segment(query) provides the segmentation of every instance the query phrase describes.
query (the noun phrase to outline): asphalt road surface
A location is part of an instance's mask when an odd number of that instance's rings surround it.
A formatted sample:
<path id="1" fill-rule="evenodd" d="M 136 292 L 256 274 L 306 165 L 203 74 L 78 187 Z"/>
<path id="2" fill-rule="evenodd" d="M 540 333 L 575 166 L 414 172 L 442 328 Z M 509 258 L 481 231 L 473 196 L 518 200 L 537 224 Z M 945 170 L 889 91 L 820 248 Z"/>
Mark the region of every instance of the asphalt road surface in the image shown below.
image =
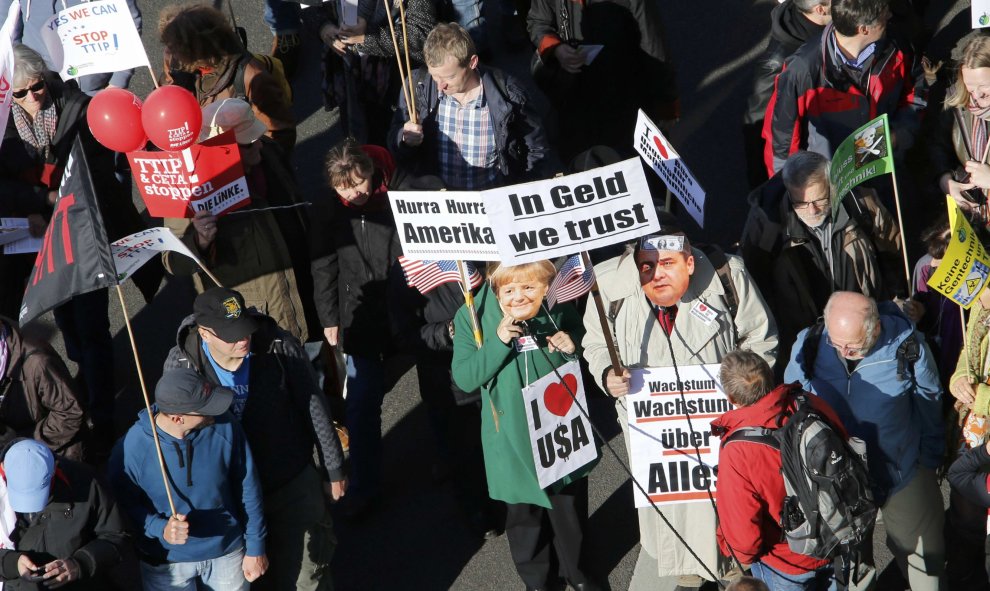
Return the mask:
<path id="1" fill-rule="evenodd" d="M 337 520 L 339 544 L 333 565 L 335 588 L 341 591 L 387 589 L 521 589 L 504 536 L 486 542 L 472 535 L 459 518 L 450 482 L 437 482 L 431 475 L 435 454 L 426 415 L 420 402 L 414 371 L 405 371 L 386 398 L 383 409 L 386 492 L 381 506 L 359 525 Z M 705 228 L 697 232 L 702 239 L 729 245 L 739 234 L 746 209 L 746 188 L 740 124 L 754 61 L 766 44 L 772 0 L 674 0 L 660 3 L 676 64 L 684 115 L 669 137 L 709 194 Z M 608 449 L 602 448 L 603 460 L 590 476 L 590 523 L 586 536 L 589 571 L 615 589 L 628 589 L 639 548 L 630 482 Z M 299 77 L 294 81 L 295 107 L 300 123 L 295 165 L 300 184 L 309 195 L 324 190 L 320 163 L 328 148 L 341 138 L 336 114 L 321 107 L 319 61 L 320 49 L 314 36 L 307 32 Z M 190 313 L 193 291 L 188 279 L 166 280 L 154 301 L 146 305 L 131 283 L 124 290 L 135 332 L 146 381 L 152 390 L 181 318 Z M 115 342 L 119 430 L 128 427 L 141 403 L 138 381 L 118 301 L 111 299 L 111 319 Z M 247 29 L 251 51 L 268 52 L 272 37 L 261 21 L 262 0 L 232 0 L 238 23 Z M 591 400 L 592 419 L 624 462 L 626 454 L 611 400 Z M 167 3 L 161 0 L 142 0 L 145 44 L 153 64 L 162 62 L 157 33 L 158 13 Z M 531 48 L 512 49 L 497 48 L 494 64 L 525 76 Z M 946 4 L 933 26 L 958 25 L 968 14 L 952 19 L 964 3 Z M 137 74 L 131 88 L 142 98 L 153 88 L 147 71 Z M 893 572 L 884 588 L 905 588 Z M 882 567 L 890 558 L 880 543 L 876 551 Z M 675 583 L 668 579 L 658 589 L 672 589 Z M 632 78 L 621 82 L 631 87 L 641 82 Z"/>

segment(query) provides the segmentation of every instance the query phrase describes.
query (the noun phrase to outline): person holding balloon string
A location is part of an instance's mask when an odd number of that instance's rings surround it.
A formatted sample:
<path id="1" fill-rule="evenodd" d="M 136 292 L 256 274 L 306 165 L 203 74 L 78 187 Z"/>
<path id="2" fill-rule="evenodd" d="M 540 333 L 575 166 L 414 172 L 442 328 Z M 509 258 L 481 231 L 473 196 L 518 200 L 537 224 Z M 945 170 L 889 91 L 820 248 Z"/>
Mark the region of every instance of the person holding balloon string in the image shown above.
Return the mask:
<path id="1" fill-rule="evenodd" d="M 505 529 L 516 570 L 528 589 L 544 589 L 556 582 L 550 572 L 552 543 L 562 575 L 575 590 L 599 589 L 585 573 L 581 563 L 581 548 L 587 521 L 587 476 L 598 460 L 585 465 L 545 489 L 540 486 L 536 471 L 522 389 L 577 357 L 584 329 L 579 313 L 571 304 L 562 304 L 550 311 L 542 303 L 556 272 L 552 262 L 540 261 L 513 266 L 490 264 L 487 285 L 480 290 L 476 303 L 478 321 L 483 337 L 476 344 L 470 310 L 463 306 L 455 316 L 452 373 L 455 382 L 464 392 L 480 389 L 482 398 L 482 443 L 490 497 L 508 504 Z"/>
<path id="2" fill-rule="evenodd" d="M 14 66 L 11 90 L 13 100 L 0 152 L 0 217 L 28 217 L 32 236 L 42 236 L 59 195 L 59 188 L 72 146 L 78 141 L 84 151 L 96 200 L 110 241 L 146 228 L 132 201 L 129 186 L 122 185 L 115 175 L 114 153 L 96 140 L 90 128 L 89 97 L 72 85 L 63 83 L 55 72 L 49 70 L 40 54 L 23 44 L 15 44 L 13 48 Z M 64 337 L 68 358 L 80 364 L 79 381 L 88 391 L 88 406 L 98 435 L 108 451 L 113 438 L 112 423 L 114 398 L 112 339 L 109 330 L 107 290 L 98 290 L 74 298 L 55 309 L 56 322 Z M 35 257 L 28 255 L 0 257 L 0 275 L 4 280 L 0 289 L 0 313 L 18 318 L 21 298 Z M 138 272 L 139 286 L 148 298 L 153 297 L 161 277 L 152 266 Z"/>

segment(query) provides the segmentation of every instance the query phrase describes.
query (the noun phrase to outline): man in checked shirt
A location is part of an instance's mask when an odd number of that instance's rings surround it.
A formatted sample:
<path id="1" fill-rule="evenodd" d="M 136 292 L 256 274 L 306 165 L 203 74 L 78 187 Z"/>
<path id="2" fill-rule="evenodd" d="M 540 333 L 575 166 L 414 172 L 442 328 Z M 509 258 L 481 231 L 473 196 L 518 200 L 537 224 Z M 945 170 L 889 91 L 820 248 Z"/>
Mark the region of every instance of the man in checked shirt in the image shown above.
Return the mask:
<path id="1" fill-rule="evenodd" d="M 402 167 L 419 176 L 437 175 L 450 190 L 480 190 L 545 178 L 544 167 L 549 149 L 541 122 L 521 84 L 510 76 L 496 69 L 481 66 L 472 40 L 466 30 L 454 23 L 437 25 L 428 36 L 423 49 L 427 69 L 416 70 L 411 76 L 417 119 L 412 121 L 405 95 L 401 96 L 389 136 L 389 147 Z"/>

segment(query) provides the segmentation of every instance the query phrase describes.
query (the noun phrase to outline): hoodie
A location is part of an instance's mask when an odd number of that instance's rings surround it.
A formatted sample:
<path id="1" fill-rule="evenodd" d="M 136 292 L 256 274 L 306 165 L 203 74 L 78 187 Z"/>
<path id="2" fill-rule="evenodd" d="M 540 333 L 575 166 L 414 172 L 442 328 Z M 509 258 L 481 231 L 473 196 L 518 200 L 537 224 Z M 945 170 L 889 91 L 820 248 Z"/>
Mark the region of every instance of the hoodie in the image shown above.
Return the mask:
<path id="1" fill-rule="evenodd" d="M 147 410 L 141 410 L 135 423 L 114 449 L 109 466 L 110 479 L 120 504 L 139 532 L 135 532 L 136 545 L 143 560 L 152 564 L 167 562 L 196 562 L 218 558 L 244 547 L 247 556 L 265 555 L 265 526 L 260 482 L 247 441 L 239 424 L 229 413 L 217 417 L 214 424 L 191 432 L 179 440 L 156 426 L 176 512 L 186 515 L 190 525 L 188 541 L 182 545 L 171 545 L 162 538 L 170 510 L 154 445 Z"/>
<path id="2" fill-rule="evenodd" d="M 65 7 L 69 8 L 86 3 L 90 0 L 21 0 L 21 17 L 15 32 L 15 40 L 21 42 L 39 53 L 51 69 L 55 70 L 50 53 L 40 34 L 48 20 Z M 126 89 L 135 70 L 131 69 L 112 73 L 96 74 L 84 76 L 78 79 L 80 89 L 87 94 L 92 95 L 109 85 Z M 142 30 L 142 16 L 135 0 L 126 0 L 126 4 L 138 32 Z M 0 14 L 6 15 L 13 0 L 0 0 Z"/>
<path id="3" fill-rule="evenodd" d="M 804 370 L 804 344 L 810 328 L 799 333 L 784 375 L 786 382 L 800 382 L 803 388 L 821 397 L 833 408 L 850 435 L 861 438 L 867 444 L 867 457 L 874 497 L 879 506 L 909 483 L 919 465 L 933 469 L 941 465 L 945 448 L 943 432 L 941 399 L 942 389 L 934 360 L 922 334 L 914 335 L 920 347 L 920 355 L 906 379 L 898 379 L 897 348 L 916 331 L 911 321 L 890 302 L 879 303 L 881 332 L 875 345 L 851 371 L 827 341 L 828 330 L 822 330 L 811 376 L 806 376 Z"/>
<path id="4" fill-rule="evenodd" d="M 745 124 L 756 124 L 764 119 L 767 105 L 773 90 L 775 77 L 781 72 L 784 61 L 808 40 L 819 38 L 824 26 L 813 23 L 797 8 L 792 0 L 788 0 L 774 7 L 771 14 L 771 37 L 765 52 L 756 64 L 753 88 L 744 118 Z"/>
<path id="5" fill-rule="evenodd" d="M 716 533 L 721 551 L 727 557 L 735 557 L 745 565 L 759 561 L 783 573 L 800 574 L 823 567 L 831 562 L 792 552 L 779 524 L 786 494 L 782 473 L 781 452 L 761 443 L 740 440 L 720 449 L 717 482 L 719 527 Z M 749 427 L 778 428 L 777 418 L 786 411 L 796 409 L 795 397 L 802 392 L 798 384 L 784 384 L 776 388 L 754 404 L 729 411 L 712 422 L 712 433 L 721 433 L 722 442 L 739 429 Z M 842 427 L 833 410 L 818 397 L 808 396 L 811 406 L 821 412 L 841 431 Z"/>

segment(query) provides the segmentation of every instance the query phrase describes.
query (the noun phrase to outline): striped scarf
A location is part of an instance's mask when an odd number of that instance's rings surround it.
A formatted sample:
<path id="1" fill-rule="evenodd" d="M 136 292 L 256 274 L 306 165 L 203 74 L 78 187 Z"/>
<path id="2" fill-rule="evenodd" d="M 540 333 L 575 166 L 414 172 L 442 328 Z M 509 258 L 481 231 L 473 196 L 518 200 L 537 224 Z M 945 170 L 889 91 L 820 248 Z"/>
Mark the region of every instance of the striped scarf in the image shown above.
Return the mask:
<path id="1" fill-rule="evenodd" d="M 18 105 L 13 105 L 11 111 L 14 117 L 15 125 L 21 139 L 29 147 L 28 151 L 32 156 L 47 159 L 50 154 L 52 142 L 55 134 L 58 118 L 58 114 L 55 108 L 54 102 L 49 99 L 46 106 L 37 113 L 32 121 L 26 111 Z"/>
<path id="2" fill-rule="evenodd" d="M 970 143 L 972 151 L 971 157 L 975 160 L 983 157 L 987 145 L 988 137 L 987 126 L 986 122 L 990 119 L 990 107 L 985 108 L 981 108 L 971 99 L 967 107 L 967 109 L 974 119 L 971 131 Z"/>
<path id="3" fill-rule="evenodd" d="M 0 379 L 5 377 L 8 369 L 10 353 L 7 341 L 9 330 L 5 324 L 0 323 Z"/>

